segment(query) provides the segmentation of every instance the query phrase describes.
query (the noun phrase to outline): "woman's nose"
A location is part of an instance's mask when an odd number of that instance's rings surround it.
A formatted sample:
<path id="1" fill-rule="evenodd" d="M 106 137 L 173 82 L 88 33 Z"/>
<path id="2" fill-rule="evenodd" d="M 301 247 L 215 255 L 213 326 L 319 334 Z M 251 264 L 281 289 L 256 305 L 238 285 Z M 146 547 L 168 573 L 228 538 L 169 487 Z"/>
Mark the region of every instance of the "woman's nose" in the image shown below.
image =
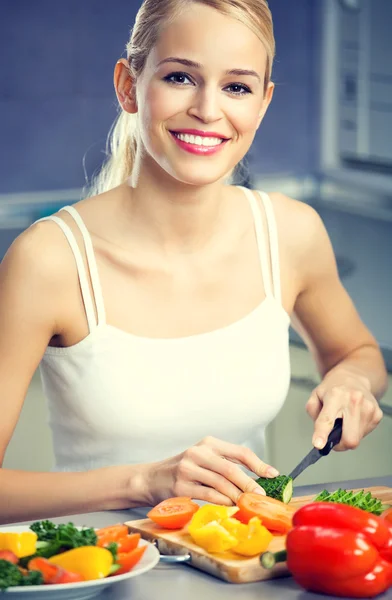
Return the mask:
<path id="1" fill-rule="evenodd" d="M 214 122 L 222 118 L 222 110 L 220 104 L 219 91 L 215 89 L 210 88 L 206 87 L 198 89 L 193 97 L 193 100 L 188 112 L 191 115 L 206 123 Z"/>

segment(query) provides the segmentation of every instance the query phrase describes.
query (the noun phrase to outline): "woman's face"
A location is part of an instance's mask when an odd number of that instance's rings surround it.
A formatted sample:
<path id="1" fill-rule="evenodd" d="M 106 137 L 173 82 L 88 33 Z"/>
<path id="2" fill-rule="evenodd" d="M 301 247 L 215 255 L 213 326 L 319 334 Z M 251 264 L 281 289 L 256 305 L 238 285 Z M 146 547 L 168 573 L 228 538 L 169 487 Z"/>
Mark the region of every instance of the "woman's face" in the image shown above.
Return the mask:
<path id="1" fill-rule="evenodd" d="M 144 148 L 141 169 L 156 169 L 157 165 L 174 178 L 190 185 L 204 185 L 217 181 L 226 176 L 245 155 L 253 141 L 256 131 L 272 97 L 273 87 L 272 83 L 264 96 L 264 83 L 267 55 L 263 44 L 251 30 L 241 23 L 205 5 L 193 3 L 177 19 L 162 31 L 157 44 L 150 53 L 145 67 L 136 85 L 136 96 L 141 138 Z"/>

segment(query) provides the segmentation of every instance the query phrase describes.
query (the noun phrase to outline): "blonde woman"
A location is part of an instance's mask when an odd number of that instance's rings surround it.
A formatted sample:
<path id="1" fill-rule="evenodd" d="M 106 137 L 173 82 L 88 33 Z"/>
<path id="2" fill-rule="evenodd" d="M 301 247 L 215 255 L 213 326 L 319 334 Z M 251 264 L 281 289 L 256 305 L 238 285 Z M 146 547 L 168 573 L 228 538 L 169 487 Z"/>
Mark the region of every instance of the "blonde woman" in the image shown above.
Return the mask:
<path id="1" fill-rule="evenodd" d="M 271 17 L 266 0 L 145 0 L 137 16 L 126 56 L 115 65 L 114 82 L 121 113 L 112 133 L 111 154 L 96 182 L 96 194 L 28 228 L 12 245 L 1 267 L 0 294 L 0 457 L 4 456 L 33 373 L 39 364 L 49 405 L 56 463 L 53 473 L 0 471 L 0 518 L 1 522 L 109 509 L 151 505 L 174 495 L 231 505 L 242 491 L 259 490 L 250 474 L 274 476 L 277 470 L 263 462 L 263 432 L 284 404 L 290 381 L 288 330 L 290 322 L 304 336 L 319 366 L 322 380 L 305 407 L 315 423 L 313 444 L 322 448 L 337 416 L 343 416 L 344 428 L 340 449 L 354 448 L 380 421 L 382 414 L 377 402 L 386 387 L 386 373 L 377 343 L 361 321 L 339 279 L 330 242 L 318 215 L 310 207 L 278 193 L 268 194 L 229 185 L 230 175 L 249 149 L 272 98 L 275 85 L 270 81 L 275 47 Z"/>

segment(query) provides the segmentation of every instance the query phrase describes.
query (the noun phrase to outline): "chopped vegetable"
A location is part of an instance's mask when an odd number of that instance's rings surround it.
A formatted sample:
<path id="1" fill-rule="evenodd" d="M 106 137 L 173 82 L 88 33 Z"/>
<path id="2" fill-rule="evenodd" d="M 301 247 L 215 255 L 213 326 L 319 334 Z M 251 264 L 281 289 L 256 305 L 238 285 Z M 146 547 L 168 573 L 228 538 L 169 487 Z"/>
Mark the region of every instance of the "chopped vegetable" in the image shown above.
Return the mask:
<path id="1" fill-rule="evenodd" d="M 119 569 L 115 571 L 114 575 L 119 575 L 128 572 L 139 562 L 148 546 L 144 545 L 135 548 L 129 552 L 125 553 L 119 553 L 117 557 L 116 564 L 119 565 Z"/>
<path id="2" fill-rule="evenodd" d="M 84 579 L 79 573 L 71 572 L 53 564 L 47 559 L 40 557 L 36 557 L 31 560 L 28 565 L 28 569 L 31 571 L 39 571 L 42 575 L 43 583 L 48 584 L 73 583 L 83 581 Z"/>
<path id="3" fill-rule="evenodd" d="M 128 572 L 137 564 L 147 549 L 147 545 L 139 546 L 140 533 L 130 534 L 127 525 L 117 524 L 97 530 L 90 528 L 79 529 L 72 523 L 57 525 L 47 520 L 34 522 L 30 527 L 31 531 L 20 533 L 1 532 L 3 544 L 12 545 L 19 555 L 8 549 L 0 550 L 0 590 L 12 586 L 52 584 L 63 584 L 103 578 L 109 576 Z M 33 547 L 21 552 L 22 541 L 36 539 Z M 22 556 L 26 550 L 33 553 L 26 556 Z"/>
<path id="4" fill-rule="evenodd" d="M 260 520 L 257 516 L 250 519 L 248 524 L 246 525 L 234 518 L 230 518 L 223 521 L 222 524 L 230 533 L 236 537 L 237 543 L 232 549 L 232 551 L 238 554 L 251 557 L 260 554 L 266 550 L 273 538 L 272 533 L 262 525 Z"/>
<path id="5" fill-rule="evenodd" d="M 117 548 L 118 553 L 129 553 L 137 547 L 140 540 L 140 533 L 134 533 L 128 535 L 121 538 L 116 542 Z"/>
<path id="6" fill-rule="evenodd" d="M 281 501 L 285 503 L 289 503 L 292 497 L 293 493 L 293 479 L 286 475 L 280 475 L 274 478 L 259 478 L 255 481 L 265 490 L 267 496 L 274 498 Z"/>
<path id="7" fill-rule="evenodd" d="M 127 526 L 122 524 L 117 524 L 111 526 L 105 527 L 97 530 L 95 533 L 97 537 L 97 545 L 104 547 L 108 542 L 114 542 L 123 537 L 128 535 L 129 531 Z"/>
<path id="8" fill-rule="evenodd" d="M 237 503 L 239 510 L 235 515 L 235 518 L 244 523 L 247 524 L 252 517 L 259 517 L 265 527 L 269 530 L 283 534 L 290 530 L 292 526 L 292 517 L 294 512 L 293 508 L 278 500 L 258 494 L 252 493 L 242 493 Z"/>
<path id="9" fill-rule="evenodd" d="M 220 553 L 230 549 L 238 544 L 237 538 L 228 531 L 221 523 L 231 517 L 238 511 L 238 507 L 229 507 L 211 504 L 205 504 L 199 508 L 193 516 L 188 528 L 189 533 L 195 543 L 209 552 L 216 553 Z"/>
<path id="10" fill-rule="evenodd" d="M 194 515 L 188 527 L 188 531 L 194 542 L 208 552 L 215 553 L 221 553 L 231 550 L 236 553 L 245 556 L 252 556 L 259 554 L 267 548 L 273 536 L 261 523 L 260 518 L 254 518 L 249 521 L 249 524 L 244 524 L 235 518 L 238 511 L 238 507 L 228 507 L 217 505 L 205 504 Z"/>
<path id="11" fill-rule="evenodd" d="M 78 573 L 86 580 L 91 580 L 104 578 L 110 573 L 110 569 L 113 563 L 113 556 L 111 552 L 105 548 L 101 548 L 97 546 L 86 546 L 72 549 L 60 554 L 50 557 L 49 562 L 71 572 Z"/>
<path id="12" fill-rule="evenodd" d="M 4 590 L 10 587 L 18 586 L 39 585 L 43 583 L 43 579 L 41 573 L 34 571 L 29 572 L 25 574 L 20 570 L 18 566 L 9 561 L 0 559 L 0 590 Z"/>
<path id="13" fill-rule="evenodd" d="M 188 531 L 192 528 L 199 528 L 213 521 L 220 523 L 224 520 L 233 516 L 239 511 L 238 507 L 228 507 L 220 505 L 210 504 L 206 504 L 201 506 L 198 511 L 194 514 L 190 523 L 188 527 Z"/>
<path id="14" fill-rule="evenodd" d="M 33 523 L 30 528 L 38 537 L 35 551 L 21 560 L 20 564 L 25 567 L 31 558 L 38 556 L 47 558 L 63 552 L 69 549 L 91 545 L 96 545 L 97 541 L 97 536 L 94 528 L 87 528 L 79 529 L 72 523 L 56 525 L 50 521 L 46 520 Z"/>
<path id="15" fill-rule="evenodd" d="M 163 501 L 157 505 L 147 513 L 148 517 L 157 524 L 166 529 L 180 529 L 186 525 L 191 519 L 195 512 L 199 510 L 199 505 L 192 501 L 191 497 L 174 497 Z"/>
<path id="16" fill-rule="evenodd" d="M 388 506 L 383 504 L 380 500 L 372 496 L 370 492 L 366 492 L 362 490 L 355 492 L 339 488 L 339 489 L 331 493 L 326 490 L 324 490 L 314 498 L 314 502 L 331 502 L 345 504 L 356 507 L 379 516 Z"/>
<path id="17" fill-rule="evenodd" d="M 8 550 L 14 553 L 19 558 L 21 558 L 33 554 L 36 550 L 36 545 L 37 537 L 36 533 L 27 531 L 19 533 L 7 532 L 0 532 L 0 550 Z"/>
<path id="18" fill-rule="evenodd" d="M 19 560 L 17 556 L 11 551 L 7 550 L 1 550 L 0 553 L 0 560 L 4 560 L 10 562 L 14 564 L 18 564 Z"/>
<path id="19" fill-rule="evenodd" d="M 222 553 L 233 548 L 238 544 L 237 538 L 233 535 L 221 524 L 216 521 L 212 521 L 200 527 L 189 527 L 189 532 L 194 542 L 199 546 L 203 548 L 208 552 L 215 553 Z"/>

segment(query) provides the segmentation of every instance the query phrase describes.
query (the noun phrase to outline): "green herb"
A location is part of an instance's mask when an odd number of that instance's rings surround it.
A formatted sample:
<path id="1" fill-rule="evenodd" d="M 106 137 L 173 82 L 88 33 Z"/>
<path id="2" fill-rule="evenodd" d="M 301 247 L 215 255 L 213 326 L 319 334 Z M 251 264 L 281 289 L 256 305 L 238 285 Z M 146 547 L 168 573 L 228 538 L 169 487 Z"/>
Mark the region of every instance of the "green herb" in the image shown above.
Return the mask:
<path id="1" fill-rule="evenodd" d="M 97 536 L 93 528 L 87 528 L 79 529 L 72 523 L 56 525 L 49 520 L 34 522 L 30 527 L 31 530 L 37 534 L 39 541 L 55 541 L 61 543 L 64 547 L 73 548 L 89 545 L 96 545 L 97 541 Z"/>
<path id="2" fill-rule="evenodd" d="M 107 550 L 108 550 L 112 553 L 113 559 L 113 563 L 115 563 L 117 559 L 118 544 L 116 542 L 112 542 L 105 546 Z"/>
<path id="3" fill-rule="evenodd" d="M 380 500 L 372 496 L 371 492 L 366 492 L 362 490 L 355 492 L 339 488 L 339 489 L 331 493 L 326 490 L 324 490 L 315 497 L 313 501 L 318 502 L 322 501 L 325 502 L 329 502 L 340 503 L 356 507 L 376 515 L 380 515 L 389 506 L 383 504 Z"/>
<path id="4" fill-rule="evenodd" d="M 23 574 L 19 568 L 11 562 L 0 559 L 0 590 L 4 590 L 10 587 L 33 585 L 39 585 L 43 584 L 43 578 L 41 573 L 37 571 L 30 571 L 26 574 Z"/>
<path id="5" fill-rule="evenodd" d="M 36 546 L 37 550 L 35 554 L 23 558 L 19 561 L 22 567 L 26 567 L 29 561 L 34 557 L 38 556 L 47 558 L 60 553 L 69 549 L 85 546 L 97 545 L 97 538 L 94 528 L 89 528 L 77 529 L 73 523 L 55 525 L 52 521 L 45 520 L 34 522 L 29 528 L 38 535 L 38 540 Z"/>

